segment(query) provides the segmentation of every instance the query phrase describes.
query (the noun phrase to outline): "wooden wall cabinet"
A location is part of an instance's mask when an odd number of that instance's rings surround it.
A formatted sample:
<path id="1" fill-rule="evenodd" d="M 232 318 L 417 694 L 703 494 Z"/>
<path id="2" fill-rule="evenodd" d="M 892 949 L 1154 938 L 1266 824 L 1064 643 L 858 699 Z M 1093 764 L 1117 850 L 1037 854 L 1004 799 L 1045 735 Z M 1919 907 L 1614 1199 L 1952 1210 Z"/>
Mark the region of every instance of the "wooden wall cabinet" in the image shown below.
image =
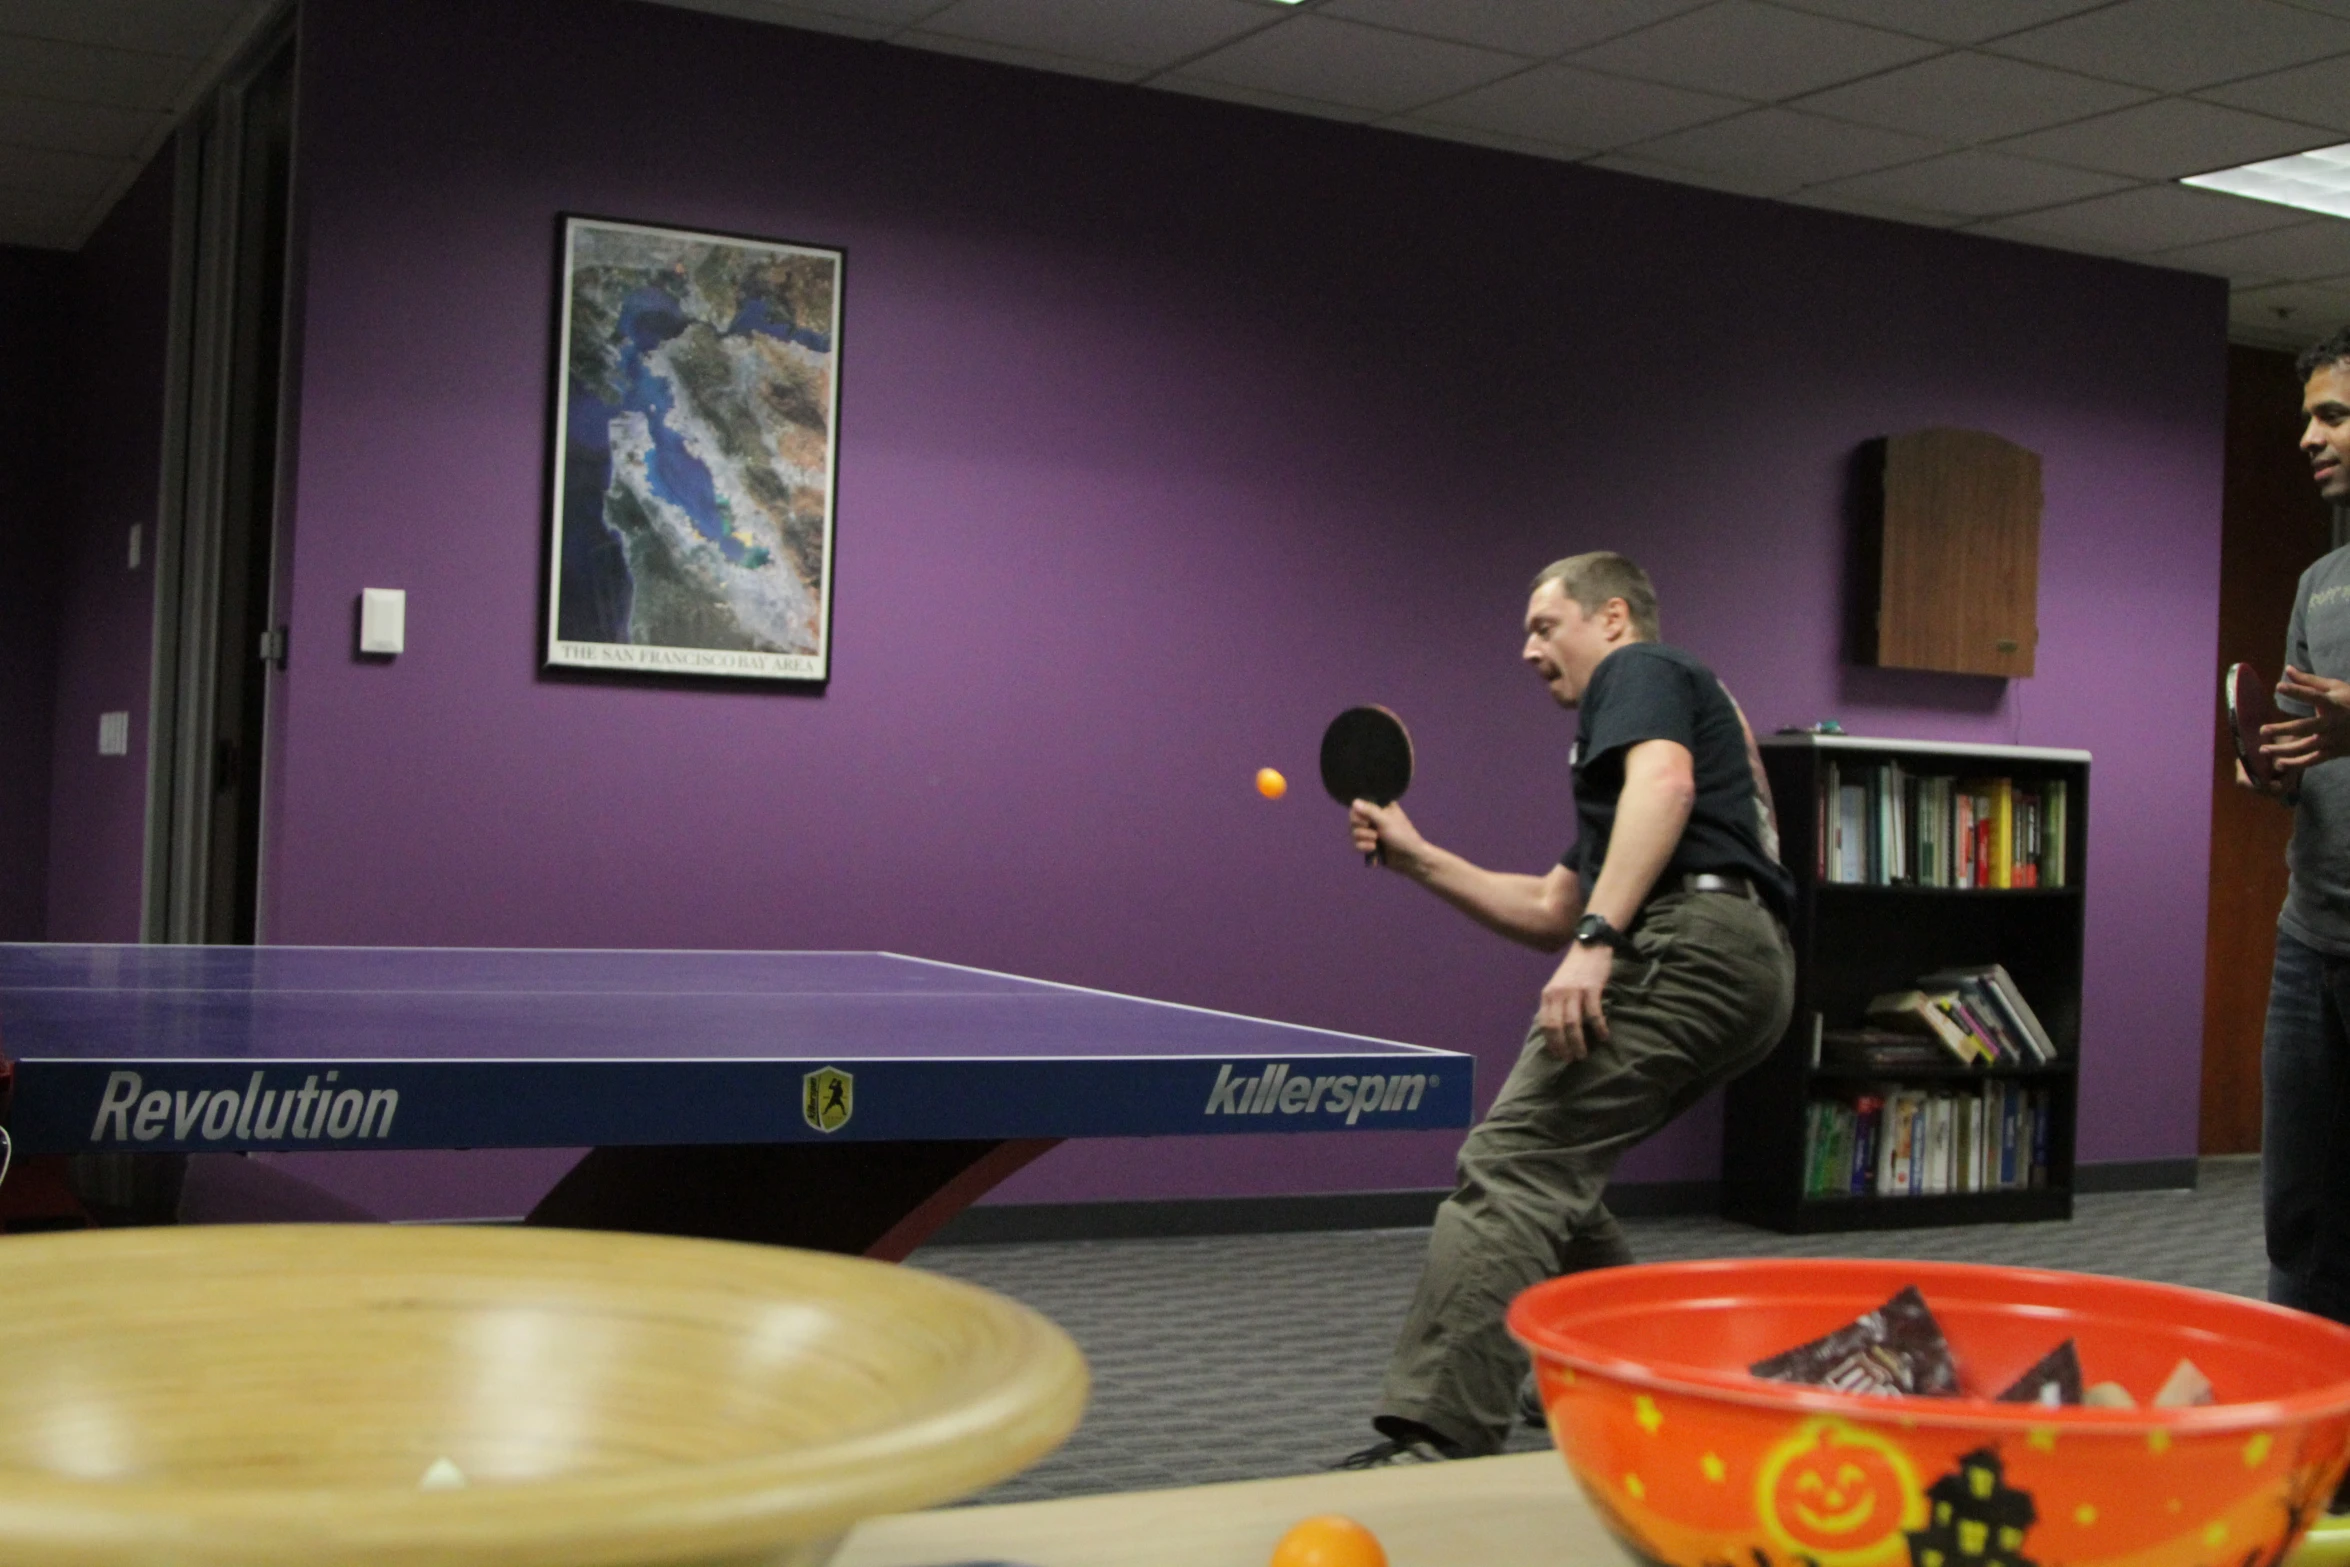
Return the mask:
<path id="1" fill-rule="evenodd" d="M 2001 676 L 2030 676 L 2034 671 L 2038 545 L 2042 500 L 2041 465 L 2037 454 L 1992 434 L 1962 429 L 1927 429 L 1874 442 L 1862 457 L 1864 471 L 1881 452 L 1877 493 L 1864 518 L 1864 591 L 1874 589 L 1873 639 L 1863 661 L 1886 667 Z"/>

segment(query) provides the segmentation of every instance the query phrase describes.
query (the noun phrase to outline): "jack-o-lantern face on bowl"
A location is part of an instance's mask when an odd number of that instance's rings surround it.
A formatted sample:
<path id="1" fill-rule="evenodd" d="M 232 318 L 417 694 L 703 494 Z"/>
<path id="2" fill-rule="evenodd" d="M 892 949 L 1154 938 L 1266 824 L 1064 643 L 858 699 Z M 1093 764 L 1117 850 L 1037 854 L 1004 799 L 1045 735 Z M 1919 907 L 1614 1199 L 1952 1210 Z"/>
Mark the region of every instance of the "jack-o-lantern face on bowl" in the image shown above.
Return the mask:
<path id="1" fill-rule="evenodd" d="M 1884 1556 L 1898 1559 L 1904 1547 L 1903 1531 L 1921 1525 L 1924 1498 L 1908 1456 L 1886 1438 L 1831 1418 L 1806 1422 L 1764 1459 L 1757 1480 L 1757 1513 L 1767 1531 L 1788 1555 L 1813 1558 L 1827 1567 L 1861 1567 Z"/>

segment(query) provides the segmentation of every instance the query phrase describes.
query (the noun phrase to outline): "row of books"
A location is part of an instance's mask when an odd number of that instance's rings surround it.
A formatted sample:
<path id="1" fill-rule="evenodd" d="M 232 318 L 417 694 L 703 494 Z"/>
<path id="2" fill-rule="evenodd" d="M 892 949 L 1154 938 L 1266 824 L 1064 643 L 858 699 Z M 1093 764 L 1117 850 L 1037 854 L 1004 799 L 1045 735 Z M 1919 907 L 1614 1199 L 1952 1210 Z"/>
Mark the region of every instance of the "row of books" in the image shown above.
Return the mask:
<path id="1" fill-rule="evenodd" d="M 1919 977 L 1915 988 L 1881 994 L 1869 1002 L 1865 1029 L 1818 1030 L 1815 1064 L 1857 1065 L 1882 1070 L 1956 1062 L 1968 1066 L 2026 1066 L 2051 1064 L 2058 1058 L 2056 1044 L 2004 965 L 1996 964 L 1942 970 Z"/>
<path id="2" fill-rule="evenodd" d="M 1825 761 L 1817 836 L 1820 880 L 1827 883 L 1962 888 L 2060 888 L 2068 885 L 2069 788 L 2067 779 L 1962 778 L 1912 773 L 1897 761 L 1861 765 Z"/>
<path id="3" fill-rule="evenodd" d="M 2050 1089 L 2032 1088 L 2012 1079 L 1993 1079 L 1963 1090 L 1896 1088 L 1860 1092 L 1848 1099 L 1816 1099 L 1806 1105 L 1805 1195 L 1891 1197 L 2043 1188 L 2047 1185 L 2052 1110 Z"/>

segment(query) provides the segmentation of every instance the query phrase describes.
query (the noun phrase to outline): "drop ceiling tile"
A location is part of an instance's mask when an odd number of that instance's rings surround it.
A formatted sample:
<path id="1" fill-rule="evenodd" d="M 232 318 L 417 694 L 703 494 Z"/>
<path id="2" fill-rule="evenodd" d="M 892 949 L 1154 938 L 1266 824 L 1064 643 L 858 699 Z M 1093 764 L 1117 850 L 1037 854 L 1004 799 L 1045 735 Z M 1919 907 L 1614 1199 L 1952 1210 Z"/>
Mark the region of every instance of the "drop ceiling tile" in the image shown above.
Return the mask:
<path id="1" fill-rule="evenodd" d="M 1778 4 L 1950 43 L 1971 43 L 2037 25 L 2104 4 L 2109 0 L 1777 0 Z"/>
<path id="2" fill-rule="evenodd" d="M 1709 4 L 1713 0 L 1575 0 L 1572 4 L 1548 3 L 1544 0 L 1325 0 L 1316 13 L 1536 57 L 1547 57 L 1598 42 Z"/>
<path id="3" fill-rule="evenodd" d="M 885 38 L 941 9 L 950 0 L 814 0 L 810 3 L 797 3 L 793 0 L 646 0 L 673 7 L 872 40 Z"/>
<path id="4" fill-rule="evenodd" d="M 1746 0 L 1721 0 L 1704 10 L 1688 13 L 1575 55 L 1576 63 L 1636 78 L 1756 100 L 1773 100 L 1808 92 L 1896 66 L 1936 52 L 1934 45 L 1880 30 Z"/>
<path id="5" fill-rule="evenodd" d="M 1774 194 L 1948 151 L 1943 144 L 1891 131 L 1852 126 L 1785 109 L 1767 108 L 1644 142 L 1628 150 L 1646 160 L 1730 178 L 1759 193 Z"/>
<path id="6" fill-rule="evenodd" d="M 2151 179 L 2170 179 L 2297 152 L 2328 143 L 2335 138 L 2322 129 L 2183 98 L 2164 98 L 2094 118 L 2000 142 L 2000 149 L 2085 168 Z"/>
<path id="7" fill-rule="evenodd" d="M 2254 112 L 2305 122 L 2350 134 L 2350 61 L 2330 60 L 2204 90 L 2199 97 Z"/>
<path id="8" fill-rule="evenodd" d="M 960 0 L 922 22 L 916 35 L 942 35 L 1117 68 L 1162 69 L 1278 22 L 1281 13 L 1241 0 L 1154 0 L 1148 5 L 1071 4 L 1066 0 Z"/>
<path id="9" fill-rule="evenodd" d="M 206 57 L 231 34 L 254 6 L 250 0 L 83 0 L 0 0 L 0 36 L 37 38 L 194 59 Z"/>
<path id="10" fill-rule="evenodd" d="M 120 176 L 128 160 L 107 158 L 55 150 L 0 146 L 0 188 L 44 192 L 87 200 L 95 198 Z"/>
<path id="11" fill-rule="evenodd" d="M 1593 155 L 1598 149 L 1519 136 L 1468 126 L 1455 126 L 1414 119 L 1410 121 L 1398 120 L 1383 122 L 1385 128 L 1496 150 L 1570 162 L 1581 161 Z"/>
<path id="12" fill-rule="evenodd" d="M 1974 224 L 1973 231 L 2108 254 L 2137 255 L 2236 236 L 2283 224 L 2258 210 L 2264 205 L 2168 184 L 2153 184 L 2061 207 Z M 2271 207 L 2287 223 L 2298 221 L 2287 208 Z"/>
<path id="13" fill-rule="evenodd" d="M 0 96 L 0 144 L 83 152 L 105 157 L 136 158 L 159 140 L 169 122 L 164 111 L 131 109 L 10 94 Z"/>
<path id="14" fill-rule="evenodd" d="M 1826 191 L 1912 210 L 1970 218 L 2012 213 L 2067 203 L 2128 188 L 2131 182 L 2123 178 L 1976 150 L 1966 151 L 1851 177 L 1820 188 Z"/>
<path id="15" fill-rule="evenodd" d="M 121 108 L 169 110 L 192 84 L 196 62 L 172 56 L 136 53 L 32 38 L 18 38 L 0 50 L 0 93 L 85 101 Z"/>
<path id="16" fill-rule="evenodd" d="M 1737 173 L 1712 171 L 1676 165 L 1642 157 L 1634 152 L 1606 152 L 1588 161 L 1587 166 L 1680 185 L 1751 197 L 1772 197 L 1784 194 L 1785 186 L 1777 182 L 1758 181 Z"/>
<path id="17" fill-rule="evenodd" d="M 890 38 L 892 43 L 933 52 L 1064 74 L 1125 83 L 1137 83 L 1148 73 L 1144 67 L 1078 58 L 987 41 L 930 32 L 925 28 L 903 30 Z"/>
<path id="18" fill-rule="evenodd" d="M 1873 200 L 1841 191 L 1835 185 L 1818 185 L 1790 193 L 1778 199 L 1786 203 L 1907 224 L 1913 226 L 1948 228 L 1964 219 L 1952 214 L 1921 210 Z"/>
<path id="19" fill-rule="evenodd" d="M 1362 108 L 1169 72 L 1149 79 L 1149 86 L 1252 107 L 1362 124 L 1377 117 L 1376 112 Z"/>
<path id="20" fill-rule="evenodd" d="M 1383 113 L 1401 112 L 1521 70 L 1528 62 L 1522 57 L 1445 41 L 1416 37 L 1305 13 L 1185 65 L 1178 74 L 1185 78 Z"/>
<path id="21" fill-rule="evenodd" d="M 2324 218 L 2236 238 L 2162 252 L 2154 258 L 2164 264 L 2217 273 L 2241 280 L 2298 281 L 2350 275 L 2350 220 Z"/>
<path id="22" fill-rule="evenodd" d="M 2297 352 L 2350 322 L 2350 276 L 2317 283 L 2292 283 L 2232 291 L 2230 301 L 2231 337 Z M 2280 423 L 2290 430 L 2294 411 L 2280 408 Z"/>
<path id="23" fill-rule="evenodd" d="M 1860 123 L 1964 143 L 1981 142 L 2086 118 L 2146 100 L 2149 95 L 2143 90 L 1976 52 L 1954 51 L 1800 99 L 1801 108 Z"/>
<path id="24" fill-rule="evenodd" d="M 1995 41 L 1987 46 L 1997 52 L 2159 90 L 2186 91 L 2350 51 L 2350 18 L 2330 16 L 2269 0 L 2121 0 L 2116 4 Z"/>
<path id="25" fill-rule="evenodd" d="M 82 226 L 95 220 L 92 198 L 79 193 L 0 188 L 0 234 L 33 231 L 65 237 L 14 241 L 60 248 L 72 248 L 80 244 Z"/>
<path id="26" fill-rule="evenodd" d="M 1744 101 L 1592 72 L 1565 65 L 1547 65 L 1418 111 L 1411 120 L 1599 148 L 1620 146 L 1728 116 L 1752 107 Z"/>

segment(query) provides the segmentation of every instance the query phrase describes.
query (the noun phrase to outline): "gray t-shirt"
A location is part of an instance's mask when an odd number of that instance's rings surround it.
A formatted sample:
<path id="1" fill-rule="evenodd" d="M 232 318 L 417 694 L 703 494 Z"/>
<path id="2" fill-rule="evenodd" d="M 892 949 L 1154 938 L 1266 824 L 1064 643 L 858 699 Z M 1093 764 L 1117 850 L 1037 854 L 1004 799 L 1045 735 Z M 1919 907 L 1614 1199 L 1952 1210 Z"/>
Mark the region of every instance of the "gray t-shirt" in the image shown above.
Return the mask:
<path id="1" fill-rule="evenodd" d="M 2308 770 L 2302 779 L 2288 859 L 2291 877 L 2279 927 L 2306 945 L 2331 955 L 2350 957 L 2350 757 L 2322 763 Z M 2350 547 L 2325 554 L 2302 574 L 2296 592 L 2285 657 L 2293 667 L 2322 676 L 2350 680 Z M 2308 712 L 2306 704 L 2281 704 L 2296 715 Z"/>

